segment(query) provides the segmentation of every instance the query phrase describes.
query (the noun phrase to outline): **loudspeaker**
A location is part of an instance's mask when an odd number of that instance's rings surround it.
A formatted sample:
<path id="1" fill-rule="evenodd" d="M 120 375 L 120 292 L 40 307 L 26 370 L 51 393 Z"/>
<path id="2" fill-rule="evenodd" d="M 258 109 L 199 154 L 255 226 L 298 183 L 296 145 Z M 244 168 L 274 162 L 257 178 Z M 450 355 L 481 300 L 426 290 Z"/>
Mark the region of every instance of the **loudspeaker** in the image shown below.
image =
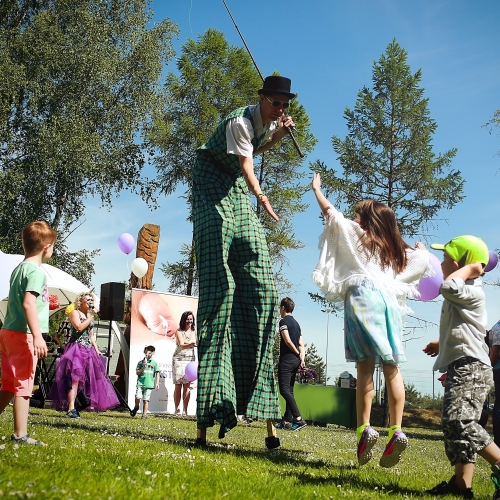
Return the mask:
<path id="1" fill-rule="evenodd" d="M 104 320 L 119 321 L 123 321 L 124 311 L 125 289 L 125 283 L 111 282 L 109 283 L 101 284 L 100 305 L 99 317 Z"/>

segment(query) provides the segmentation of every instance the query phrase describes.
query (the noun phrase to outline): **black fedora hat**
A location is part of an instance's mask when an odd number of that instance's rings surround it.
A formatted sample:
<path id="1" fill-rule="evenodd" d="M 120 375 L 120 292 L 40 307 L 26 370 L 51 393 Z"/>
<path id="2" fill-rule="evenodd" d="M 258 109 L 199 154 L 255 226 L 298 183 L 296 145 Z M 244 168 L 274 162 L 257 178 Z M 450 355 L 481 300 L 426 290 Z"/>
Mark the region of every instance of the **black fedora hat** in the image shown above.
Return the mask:
<path id="1" fill-rule="evenodd" d="M 297 95 L 290 92 L 291 86 L 291 80 L 288 78 L 280 76 L 269 76 L 264 79 L 263 87 L 257 93 L 266 95 L 273 94 L 279 94 L 284 95 L 292 99 Z"/>

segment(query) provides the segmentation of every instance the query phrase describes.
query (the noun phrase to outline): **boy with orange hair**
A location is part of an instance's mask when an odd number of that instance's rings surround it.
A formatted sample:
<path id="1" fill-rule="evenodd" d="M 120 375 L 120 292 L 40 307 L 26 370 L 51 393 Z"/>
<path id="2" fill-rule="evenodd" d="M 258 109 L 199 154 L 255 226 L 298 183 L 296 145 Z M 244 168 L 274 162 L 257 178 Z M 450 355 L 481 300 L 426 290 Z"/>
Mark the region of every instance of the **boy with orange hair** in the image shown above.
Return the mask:
<path id="1" fill-rule="evenodd" d="M 47 262 L 52 256 L 56 233 L 46 222 L 36 221 L 23 228 L 22 237 L 25 259 L 13 271 L 10 280 L 10 288 L 6 315 L 3 327 L 0 331 L 0 351 L 2 355 L 2 385 L 0 389 L 0 414 L 13 398 L 14 432 L 10 438 L 14 443 L 47 446 L 44 442 L 30 438 L 27 429 L 30 398 L 32 394 L 37 359 L 47 357 L 47 347 L 41 332 L 49 332 L 49 298 L 46 275 L 40 267 L 42 263 Z"/>

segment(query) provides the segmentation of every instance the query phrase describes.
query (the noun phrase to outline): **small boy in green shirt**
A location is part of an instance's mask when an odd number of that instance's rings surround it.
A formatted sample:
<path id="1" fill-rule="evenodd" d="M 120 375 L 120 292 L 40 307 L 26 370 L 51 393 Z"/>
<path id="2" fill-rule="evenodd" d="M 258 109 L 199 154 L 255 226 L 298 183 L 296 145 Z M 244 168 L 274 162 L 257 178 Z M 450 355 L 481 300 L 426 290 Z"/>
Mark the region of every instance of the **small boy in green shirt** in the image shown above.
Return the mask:
<path id="1" fill-rule="evenodd" d="M 145 358 L 139 362 L 136 369 L 136 373 L 138 377 L 136 393 L 135 406 L 130 413 L 133 418 L 135 416 L 139 408 L 141 398 L 143 402 L 143 410 L 142 419 L 146 419 L 151 392 L 153 388 L 159 391 L 159 369 L 158 364 L 152 357 L 155 351 L 155 347 L 149 344 L 144 350 Z"/>

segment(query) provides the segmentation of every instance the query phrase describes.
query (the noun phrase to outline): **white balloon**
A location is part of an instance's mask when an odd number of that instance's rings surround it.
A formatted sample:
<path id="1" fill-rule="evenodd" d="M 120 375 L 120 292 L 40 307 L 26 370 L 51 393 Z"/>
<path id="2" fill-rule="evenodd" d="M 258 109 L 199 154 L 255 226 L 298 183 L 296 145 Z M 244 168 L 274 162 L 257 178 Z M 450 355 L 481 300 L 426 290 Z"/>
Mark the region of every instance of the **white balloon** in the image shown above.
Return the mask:
<path id="1" fill-rule="evenodd" d="M 148 269 L 148 265 L 147 261 L 143 258 L 136 258 L 132 263 L 131 267 L 133 272 L 136 277 L 140 279 L 141 278 L 147 273 Z"/>

